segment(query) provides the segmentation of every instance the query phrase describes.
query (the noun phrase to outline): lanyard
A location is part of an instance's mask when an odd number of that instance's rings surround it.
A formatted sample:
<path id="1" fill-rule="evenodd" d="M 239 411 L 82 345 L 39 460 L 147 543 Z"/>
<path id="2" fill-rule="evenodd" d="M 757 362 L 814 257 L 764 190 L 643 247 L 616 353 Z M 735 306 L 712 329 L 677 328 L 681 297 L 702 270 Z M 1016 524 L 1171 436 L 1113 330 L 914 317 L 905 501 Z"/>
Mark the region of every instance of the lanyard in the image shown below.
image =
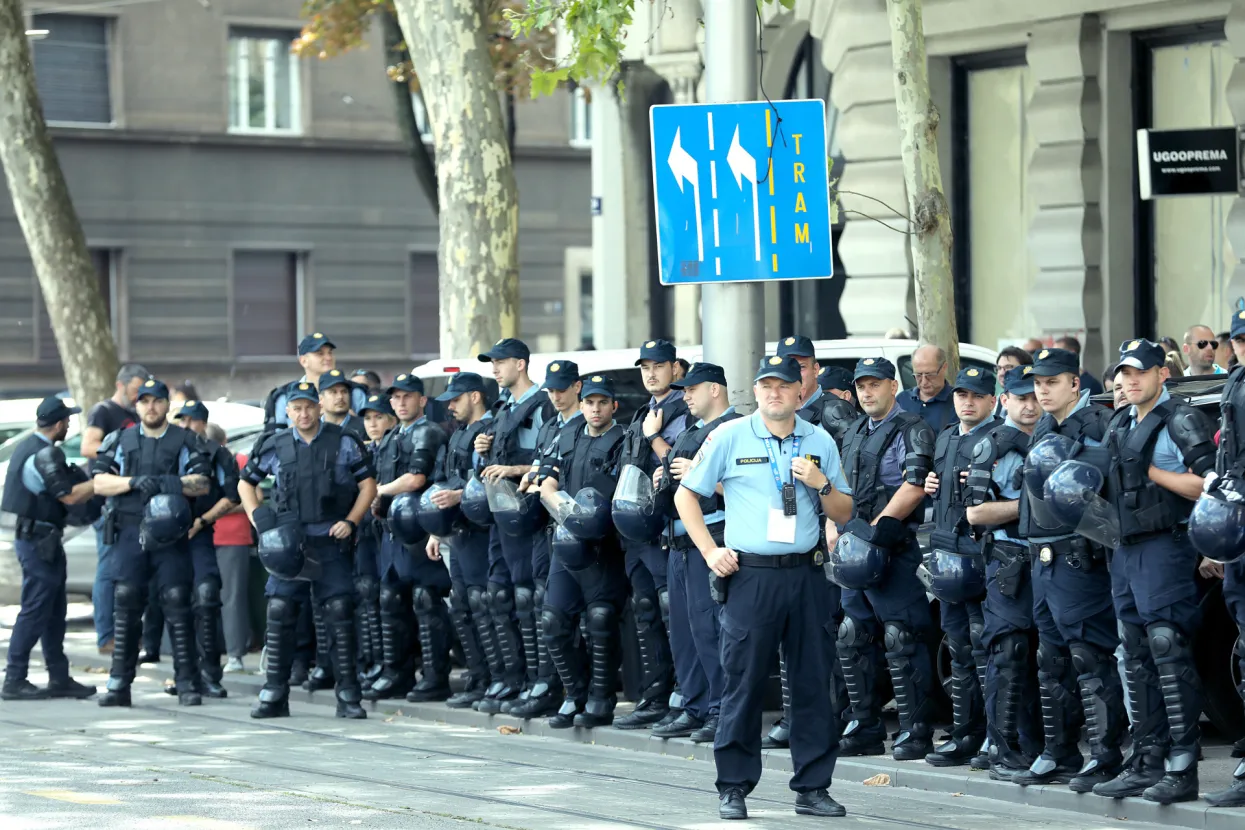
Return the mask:
<path id="1" fill-rule="evenodd" d="M 764 439 L 768 457 L 770 462 L 771 471 L 778 491 L 781 496 L 784 485 L 778 466 L 777 459 L 771 445 L 771 440 L 779 440 L 779 454 L 781 451 L 781 439 L 771 438 Z M 793 438 L 792 460 L 798 456 L 800 445 L 802 438 L 798 435 Z M 792 485 L 794 482 L 794 476 L 792 476 Z"/>

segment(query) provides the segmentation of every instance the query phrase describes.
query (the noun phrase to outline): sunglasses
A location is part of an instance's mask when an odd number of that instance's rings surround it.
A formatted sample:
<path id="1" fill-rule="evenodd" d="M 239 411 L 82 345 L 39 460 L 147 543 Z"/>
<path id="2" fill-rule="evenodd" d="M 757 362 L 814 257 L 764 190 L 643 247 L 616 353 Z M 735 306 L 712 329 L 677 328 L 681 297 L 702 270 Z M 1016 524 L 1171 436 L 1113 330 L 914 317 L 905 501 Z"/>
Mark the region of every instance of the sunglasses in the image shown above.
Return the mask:
<path id="1" fill-rule="evenodd" d="M 1204 349 L 1209 347 L 1216 350 L 1219 346 L 1219 340 L 1199 340 L 1195 342 L 1198 349 Z"/>

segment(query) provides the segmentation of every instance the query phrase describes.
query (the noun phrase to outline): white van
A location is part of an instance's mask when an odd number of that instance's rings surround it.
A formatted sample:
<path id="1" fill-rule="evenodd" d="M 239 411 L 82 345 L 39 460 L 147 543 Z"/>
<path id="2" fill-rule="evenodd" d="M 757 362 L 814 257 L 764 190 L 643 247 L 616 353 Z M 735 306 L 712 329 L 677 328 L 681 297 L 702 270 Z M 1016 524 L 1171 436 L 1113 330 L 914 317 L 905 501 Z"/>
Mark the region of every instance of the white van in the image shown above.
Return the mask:
<path id="1" fill-rule="evenodd" d="M 602 374 L 611 377 L 620 402 L 618 419 L 626 424 L 633 412 L 649 399 L 635 365 L 639 350 L 639 346 L 626 349 L 575 351 L 532 354 L 530 362 L 530 376 L 537 384 L 542 383 L 547 365 L 555 360 L 571 360 L 578 364 L 582 375 Z M 918 341 L 861 338 L 813 341 L 820 365 L 840 366 L 852 372 L 860 358 L 883 356 L 896 365 L 901 386 L 905 389 L 915 386 L 910 354 L 919 346 Z M 464 359 L 437 359 L 417 367 L 411 371 L 424 381 L 427 394 L 432 397 L 443 392 L 453 374 L 464 371 L 476 372 L 482 375 L 495 399 L 497 391 L 488 365 L 472 356 Z M 994 371 L 996 351 L 963 342 L 959 347 L 961 364 Z M 677 355 L 691 363 L 701 361 L 704 347 L 695 345 L 677 348 Z M 765 343 L 766 354 L 775 353 L 777 341 Z M 448 417 L 434 409 L 432 420 L 445 421 Z"/>

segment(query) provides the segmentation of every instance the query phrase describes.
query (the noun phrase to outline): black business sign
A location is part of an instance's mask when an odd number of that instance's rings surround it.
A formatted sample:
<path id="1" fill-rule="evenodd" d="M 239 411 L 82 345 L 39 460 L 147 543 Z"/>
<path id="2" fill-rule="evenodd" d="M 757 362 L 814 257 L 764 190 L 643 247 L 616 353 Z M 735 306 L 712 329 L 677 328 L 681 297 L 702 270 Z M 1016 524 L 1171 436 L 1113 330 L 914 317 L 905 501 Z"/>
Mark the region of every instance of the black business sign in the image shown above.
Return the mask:
<path id="1" fill-rule="evenodd" d="M 1177 130 L 1137 130 L 1140 194 L 1143 200 L 1171 196 L 1221 194 L 1237 194 L 1241 186 L 1240 166 L 1240 138 L 1236 127 Z"/>

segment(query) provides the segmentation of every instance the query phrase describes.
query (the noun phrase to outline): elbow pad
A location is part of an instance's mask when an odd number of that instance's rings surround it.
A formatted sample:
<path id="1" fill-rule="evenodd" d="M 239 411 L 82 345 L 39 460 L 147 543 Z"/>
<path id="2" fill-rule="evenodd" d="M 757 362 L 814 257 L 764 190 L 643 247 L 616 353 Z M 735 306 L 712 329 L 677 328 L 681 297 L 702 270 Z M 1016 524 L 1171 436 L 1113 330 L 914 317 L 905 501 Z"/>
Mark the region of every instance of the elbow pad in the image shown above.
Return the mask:
<path id="1" fill-rule="evenodd" d="M 43 479 L 47 492 L 57 499 L 69 495 L 73 488 L 74 484 L 64 453 L 59 447 L 50 445 L 43 448 L 35 455 L 34 460 L 35 469 Z"/>
<path id="2" fill-rule="evenodd" d="M 1196 475 L 1203 476 L 1213 469 L 1216 449 L 1213 425 L 1204 414 L 1188 405 L 1179 404 L 1167 424 L 1170 436 L 1183 456 L 1186 466 Z"/>
<path id="3" fill-rule="evenodd" d="M 907 428 L 905 435 L 907 454 L 904 459 L 905 482 L 922 488 L 926 478 L 933 468 L 936 440 L 932 429 L 924 421 L 918 420 Z"/>

